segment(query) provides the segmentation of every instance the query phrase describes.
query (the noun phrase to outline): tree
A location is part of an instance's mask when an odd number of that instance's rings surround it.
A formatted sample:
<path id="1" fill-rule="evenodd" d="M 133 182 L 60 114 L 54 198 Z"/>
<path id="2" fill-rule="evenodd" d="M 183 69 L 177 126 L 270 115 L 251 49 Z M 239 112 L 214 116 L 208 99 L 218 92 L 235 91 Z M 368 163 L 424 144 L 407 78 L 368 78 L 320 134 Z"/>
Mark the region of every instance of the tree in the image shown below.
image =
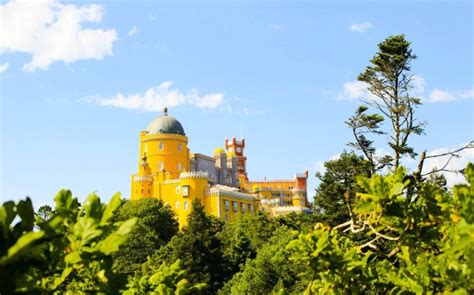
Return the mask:
<path id="1" fill-rule="evenodd" d="M 242 270 L 233 276 L 219 292 L 219 294 L 266 294 L 278 292 L 281 290 L 289 291 L 289 293 L 301 293 L 305 284 L 299 284 L 300 279 L 298 275 L 304 271 L 304 264 L 294 263 L 289 260 L 290 254 L 285 248 L 290 241 L 295 238 L 288 229 L 284 227 L 277 228 L 274 234 L 259 250 L 255 259 L 249 259 Z"/>
<path id="2" fill-rule="evenodd" d="M 154 271 L 152 275 L 136 276 L 131 280 L 127 286 L 130 287 L 122 294 L 126 295 L 145 294 L 194 294 L 202 290 L 206 285 L 202 283 L 192 285 L 187 279 L 187 272 L 181 268 L 181 261 L 178 260 L 170 266 L 165 263 L 161 264 L 158 269 Z"/>
<path id="3" fill-rule="evenodd" d="M 205 283 L 207 287 L 202 290 L 202 292 L 211 294 L 216 292 L 225 281 L 230 277 L 228 263 L 224 258 L 221 243 L 217 235 L 222 229 L 223 225 L 221 221 L 213 217 L 206 214 L 202 205 L 199 200 L 194 200 L 192 206 L 192 210 L 188 217 L 188 224 L 183 230 L 181 234 L 174 236 L 168 244 L 158 250 L 144 266 L 147 273 L 151 269 L 156 268 L 164 262 L 171 264 L 178 260 L 182 260 L 182 267 L 189 275 L 188 279 L 191 284 Z"/>
<path id="4" fill-rule="evenodd" d="M 389 138 L 389 145 L 393 152 L 393 166 L 395 171 L 399 168 L 401 156 L 408 155 L 412 157 L 417 156 L 414 150 L 408 143 L 410 136 L 424 134 L 424 124 L 418 122 L 415 116 L 415 110 L 421 103 L 420 99 L 412 96 L 410 92 L 413 87 L 414 75 L 410 73 L 411 63 L 416 57 L 410 48 L 410 43 L 406 40 L 404 35 L 395 35 L 387 38 L 378 45 L 379 50 L 371 60 L 371 65 L 366 67 L 365 71 L 358 76 L 358 80 L 366 83 L 368 91 L 375 97 L 365 102 L 369 106 L 375 107 L 389 122 L 391 130 Z M 367 106 L 363 106 L 349 121 L 349 125 L 353 128 L 356 141 L 353 145 L 362 151 L 369 161 L 373 160 L 374 150 L 372 146 L 372 142 L 365 137 L 364 133 L 368 132 L 381 134 L 379 127 L 382 118 L 377 115 L 366 115 Z"/>
<path id="5" fill-rule="evenodd" d="M 147 257 L 153 254 L 158 249 L 169 242 L 173 236 L 177 234 L 178 230 L 178 224 L 174 217 L 173 211 L 169 208 L 164 206 L 158 199 L 152 198 L 146 198 L 141 200 L 131 201 L 126 201 L 119 209 L 116 215 L 116 220 L 120 221 L 127 220 L 131 218 L 137 218 L 137 223 L 133 231 L 130 233 L 129 238 L 114 255 L 114 269 L 119 272 L 130 275 L 141 269 L 141 264 L 147 261 Z"/>
<path id="6" fill-rule="evenodd" d="M 318 224 L 313 231 L 307 234 L 300 234 L 297 240 L 290 242 L 287 248 L 291 253 L 291 260 L 304 263 L 307 267 L 306 276 L 310 278 L 306 290 L 306 294 L 346 292 L 350 293 L 447 294 L 473 294 L 474 286 L 474 164 L 470 163 L 465 170 L 468 184 L 455 185 L 450 193 L 433 182 L 423 182 L 419 190 L 410 190 L 417 180 L 407 176 L 403 168 L 387 176 L 374 175 L 370 178 L 359 177 L 358 182 L 364 192 L 358 193 L 353 205 L 349 208 L 352 212 L 350 220 L 333 228 Z M 349 235 L 340 232 L 356 232 L 366 236 L 369 240 L 364 242 L 354 241 Z M 386 241 L 390 241 L 390 247 L 381 247 Z"/>
<path id="7" fill-rule="evenodd" d="M 44 205 L 40 207 L 36 213 L 36 215 L 44 221 L 44 222 L 48 222 L 54 215 L 54 210 L 48 205 Z"/>
<path id="8" fill-rule="evenodd" d="M 371 174 L 375 174 L 378 171 L 389 165 L 392 159 L 389 155 L 381 158 L 377 157 L 376 153 L 376 149 L 373 145 L 373 141 L 367 138 L 366 134 L 385 134 L 380 129 L 381 124 L 384 120 L 384 117 L 378 114 L 372 114 L 368 115 L 364 112 L 368 111 L 368 107 L 364 105 L 358 107 L 354 115 L 345 122 L 351 129 L 356 142 L 347 143 L 349 146 L 357 150 L 361 151 L 370 164 L 370 168 Z"/>
<path id="9" fill-rule="evenodd" d="M 352 204 L 356 193 L 359 189 L 356 180 L 358 176 L 371 176 L 371 163 L 360 156 L 358 156 L 353 152 L 349 153 L 344 151 L 338 159 L 328 161 L 324 163 L 326 170 L 323 174 L 317 172 L 317 176 L 321 182 L 316 190 L 316 194 L 314 198 L 313 210 L 317 220 L 328 225 L 335 226 L 347 220 L 349 217 L 348 205 Z"/>
<path id="10" fill-rule="evenodd" d="M 267 214 L 260 212 L 254 215 L 250 214 L 240 214 L 234 219 L 232 223 L 226 223 L 223 230 L 218 235 L 219 238 L 222 244 L 224 258 L 229 264 L 229 268 L 228 272 L 232 275 L 241 270 L 247 260 L 255 258 L 256 254 L 261 247 L 273 236 L 278 225 L 276 221 L 273 219 L 268 218 Z"/>

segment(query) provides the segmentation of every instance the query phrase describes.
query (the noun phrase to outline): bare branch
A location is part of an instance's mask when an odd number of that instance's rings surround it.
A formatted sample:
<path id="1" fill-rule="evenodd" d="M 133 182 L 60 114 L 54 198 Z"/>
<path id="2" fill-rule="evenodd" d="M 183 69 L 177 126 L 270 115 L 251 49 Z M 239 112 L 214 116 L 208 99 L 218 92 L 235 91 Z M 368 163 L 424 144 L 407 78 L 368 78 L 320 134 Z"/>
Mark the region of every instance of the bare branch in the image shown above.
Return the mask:
<path id="1" fill-rule="evenodd" d="M 449 155 L 452 155 L 457 153 L 466 149 L 469 149 L 474 148 L 474 140 L 472 140 L 466 145 L 456 150 L 447 152 L 445 153 L 432 155 L 428 155 L 424 158 L 427 159 L 432 158 L 441 157 Z"/>

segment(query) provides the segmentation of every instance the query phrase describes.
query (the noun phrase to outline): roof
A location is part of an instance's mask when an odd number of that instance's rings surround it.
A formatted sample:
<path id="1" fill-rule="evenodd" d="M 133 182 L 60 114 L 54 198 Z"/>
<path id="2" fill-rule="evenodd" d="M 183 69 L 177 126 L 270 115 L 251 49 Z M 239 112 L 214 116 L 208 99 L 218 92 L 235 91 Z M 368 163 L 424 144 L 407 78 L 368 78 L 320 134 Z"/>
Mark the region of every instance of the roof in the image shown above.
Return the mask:
<path id="1" fill-rule="evenodd" d="M 185 135 L 184 129 L 179 121 L 173 117 L 168 115 L 166 107 L 162 115 L 156 118 L 150 123 L 146 129 L 147 134 L 168 134 Z"/>

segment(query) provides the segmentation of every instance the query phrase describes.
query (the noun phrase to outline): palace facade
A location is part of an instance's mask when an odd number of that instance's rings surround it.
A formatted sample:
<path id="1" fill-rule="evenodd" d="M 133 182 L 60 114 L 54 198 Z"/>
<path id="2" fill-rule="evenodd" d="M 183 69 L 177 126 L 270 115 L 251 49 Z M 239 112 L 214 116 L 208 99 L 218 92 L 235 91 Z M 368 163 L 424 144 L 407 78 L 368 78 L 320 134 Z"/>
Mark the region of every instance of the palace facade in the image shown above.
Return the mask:
<path id="1" fill-rule="evenodd" d="M 245 144 L 245 139 L 237 140 L 234 136 L 231 140 L 225 139 L 224 148 L 216 148 L 212 156 L 196 153 L 191 153 L 188 147 L 188 139 L 180 122 L 168 114 L 166 108 L 163 114 L 152 121 L 145 130 L 140 132 L 138 173 L 131 176 L 131 200 L 151 197 L 160 199 L 175 211 L 180 227 L 187 225 L 187 217 L 191 210 L 192 201 L 197 198 L 203 205 L 207 213 L 220 217 L 227 221 L 233 220 L 236 214 L 253 214 L 260 210 L 268 212 L 272 216 L 294 212 L 301 212 L 308 211 L 307 188 L 308 172 L 296 174 L 293 179 L 285 180 L 274 180 L 250 181 L 247 176 L 246 165 L 247 159 L 244 154 Z"/>

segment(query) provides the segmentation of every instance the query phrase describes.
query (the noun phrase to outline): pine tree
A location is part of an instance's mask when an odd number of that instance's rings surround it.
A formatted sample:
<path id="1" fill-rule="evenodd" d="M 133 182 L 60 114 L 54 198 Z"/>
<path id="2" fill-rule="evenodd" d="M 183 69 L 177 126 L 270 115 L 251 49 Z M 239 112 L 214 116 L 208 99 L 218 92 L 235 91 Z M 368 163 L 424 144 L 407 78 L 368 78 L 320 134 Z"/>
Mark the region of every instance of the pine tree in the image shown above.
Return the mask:
<path id="1" fill-rule="evenodd" d="M 326 224 L 333 226 L 337 225 L 348 220 L 349 216 L 348 205 L 351 205 L 358 189 L 356 182 L 357 176 L 371 176 L 371 163 L 360 156 L 358 156 L 353 152 L 349 153 L 344 151 L 338 159 L 328 161 L 324 163 L 326 170 L 323 174 L 317 172 L 317 176 L 321 182 L 316 190 L 313 207 L 315 216 L 317 220 Z"/>

